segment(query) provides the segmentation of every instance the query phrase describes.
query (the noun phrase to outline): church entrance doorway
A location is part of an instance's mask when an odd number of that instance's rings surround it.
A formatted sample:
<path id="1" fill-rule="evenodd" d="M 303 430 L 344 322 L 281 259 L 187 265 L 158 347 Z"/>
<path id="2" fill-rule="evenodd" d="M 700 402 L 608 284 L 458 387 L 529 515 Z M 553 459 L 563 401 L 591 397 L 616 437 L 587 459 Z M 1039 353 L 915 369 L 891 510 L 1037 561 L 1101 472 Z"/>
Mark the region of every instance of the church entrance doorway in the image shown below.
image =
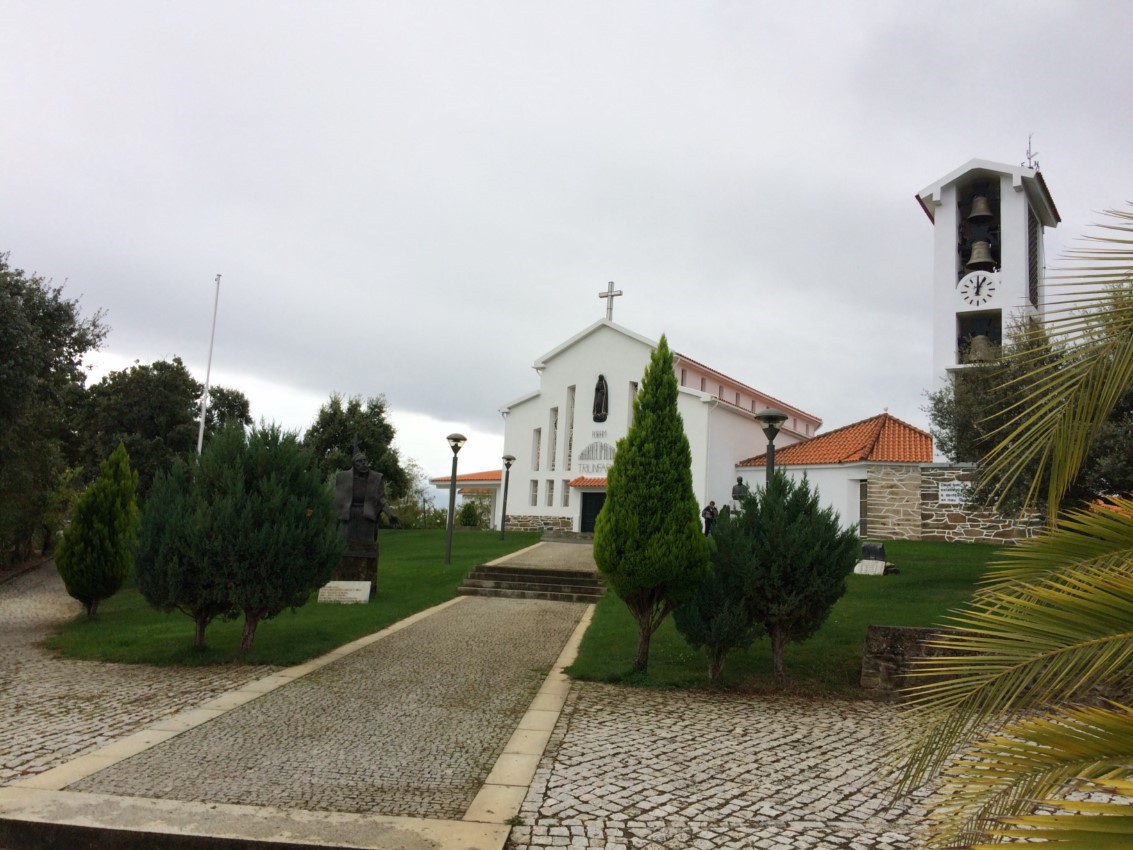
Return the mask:
<path id="1" fill-rule="evenodd" d="M 606 499 L 606 492 L 582 493 L 580 531 L 584 533 L 593 533 L 596 518 Z"/>

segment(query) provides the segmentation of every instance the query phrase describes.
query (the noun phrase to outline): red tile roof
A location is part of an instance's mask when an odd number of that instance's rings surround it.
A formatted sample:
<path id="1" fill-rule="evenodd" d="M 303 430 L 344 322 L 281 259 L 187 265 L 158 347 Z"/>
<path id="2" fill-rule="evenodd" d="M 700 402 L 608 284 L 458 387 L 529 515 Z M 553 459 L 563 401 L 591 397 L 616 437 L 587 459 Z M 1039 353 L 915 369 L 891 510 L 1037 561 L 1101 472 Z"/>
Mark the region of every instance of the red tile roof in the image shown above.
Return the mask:
<path id="1" fill-rule="evenodd" d="M 461 473 L 457 475 L 457 482 L 497 482 L 502 480 L 502 470 L 490 470 L 489 471 L 466 473 Z M 435 484 L 449 484 L 451 480 L 451 475 L 432 477 L 431 482 Z"/>
<path id="2" fill-rule="evenodd" d="M 607 479 L 604 477 L 590 477 L 580 476 L 570 481 L 569 486 L 573 488 L 594 487 L 605 487 L 607 484 Z"/>
<path id="3" fill-rule="evenodd" d="M 932 461 L 932 440 L 929 434 L 884 412 L 879 415 L 776 450 L 776 465 L 789 466 L 850 463 L 865 461 L 885 463 L 928 463 Z M 766 454 L 742 460 L 737 466 L 746 467 L 766 466 Z"/>

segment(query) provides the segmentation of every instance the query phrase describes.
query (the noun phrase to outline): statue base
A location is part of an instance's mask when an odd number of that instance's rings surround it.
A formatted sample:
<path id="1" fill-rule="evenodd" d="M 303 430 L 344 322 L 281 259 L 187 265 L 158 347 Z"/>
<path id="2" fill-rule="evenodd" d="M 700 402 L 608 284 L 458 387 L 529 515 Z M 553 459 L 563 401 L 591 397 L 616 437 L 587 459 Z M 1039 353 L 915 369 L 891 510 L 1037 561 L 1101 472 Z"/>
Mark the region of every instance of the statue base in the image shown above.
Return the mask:
<path id="1" fill-rule="evenodd" d="M 378 563 L 378 547 L 376 543 L 361 543 L 352 541 L 348 543 L 346 551 L 341 558 L 332 575 L 332 580 L 343 581 L 371 581 L 371 596 L 376 590 Z"/>

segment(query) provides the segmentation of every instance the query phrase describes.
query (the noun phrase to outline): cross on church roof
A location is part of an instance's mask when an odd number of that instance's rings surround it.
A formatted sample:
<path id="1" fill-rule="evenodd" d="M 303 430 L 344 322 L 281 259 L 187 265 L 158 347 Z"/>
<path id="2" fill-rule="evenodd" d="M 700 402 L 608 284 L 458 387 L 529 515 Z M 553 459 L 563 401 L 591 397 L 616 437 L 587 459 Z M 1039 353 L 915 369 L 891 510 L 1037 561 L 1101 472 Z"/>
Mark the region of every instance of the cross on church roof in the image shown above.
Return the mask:
<path id="1" fill-rule="evenodd" d="M 613 281 L 609 282 L 607 291 L 599 293 L 599 297 L 607 299 L 606 306 L 606 319 L 612 322 L 613 302 L 613 298 L 623 294 L 621 290 L 615 290 Z"/>

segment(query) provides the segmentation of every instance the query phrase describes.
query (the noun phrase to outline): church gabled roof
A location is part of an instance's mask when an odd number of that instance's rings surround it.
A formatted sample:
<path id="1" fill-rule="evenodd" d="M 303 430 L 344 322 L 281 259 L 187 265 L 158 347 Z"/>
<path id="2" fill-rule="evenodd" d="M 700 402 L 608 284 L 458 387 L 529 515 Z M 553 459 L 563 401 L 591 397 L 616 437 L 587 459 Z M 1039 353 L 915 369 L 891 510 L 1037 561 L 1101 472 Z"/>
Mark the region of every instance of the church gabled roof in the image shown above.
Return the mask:
<path id="1" fill-rule="evenodd" d="M 607 327 L 645 345 L 651 350 L 657 347 L 658 343 L 619 325 L 608 319 L 601 319 L 573 336 L 536 360 L 533 367 L 538 371 L 545 367 L 546 363 L 562 352 L 603 327 Z"/>
<path id="2" fill-rule="evenodd" d="M 800 443 L 776 449 L 776 464 L 782 466 L 820 465 L 866 462 L 889 463 L 930 463 L 932 459 L 932 438 L 928 433 L 886 413 L 842 427 Z M 739 462 L 737 467 L 761 467 L 766 465 L 766 453 Z"/>

